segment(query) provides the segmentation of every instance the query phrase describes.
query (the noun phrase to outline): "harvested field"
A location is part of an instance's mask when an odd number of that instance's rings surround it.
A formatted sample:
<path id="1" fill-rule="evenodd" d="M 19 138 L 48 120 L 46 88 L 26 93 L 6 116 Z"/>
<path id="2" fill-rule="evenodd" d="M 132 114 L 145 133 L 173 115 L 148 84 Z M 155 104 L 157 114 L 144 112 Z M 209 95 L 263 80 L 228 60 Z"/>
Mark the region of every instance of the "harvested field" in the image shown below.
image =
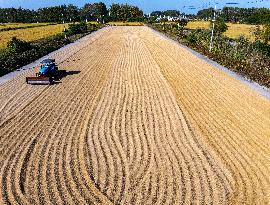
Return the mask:
<path id="1" fill-rule="evenodd" d="M 58 83 L 51 86 L 31 86 L 25 84 L 25 76 L 33 75 L 37 69 L 27 72 L 0 86 L 0 204 L 270 204 L 270 102 L 228 75 L 206 63 L 175 43 L 170 41 L 146 27 L 107 27 L 88 37 L 82 42 L 54 55 L 61 69 L 67 70 L 67 75 Z"/>
<path id="2" fill-rule="evenodd" d="M 0 30 L 2 29 L 15 28 L 13 29 L 17 28 L 30 27 L 31 27 L 34 26 L 32 27 L 37 26 L 45 26 L 50 23 L 0 23 Z"/>
<path id="3" fill-rule="evenodd" d="M 256 40 L 255 39 L 255 37 L 253 33 L 255 31 L 256 27 L 255 25 L 242 24 L 226 23 L 228 27 L 228 30 L 224 33 L 227 37 L 234 38 L 240 38 L 238 37 L 243 36 L 246 38 L 252 41 Z M 190 21 L 186 27 L 190 29 L 200 29 L 198 28 L 205 29 L 209 29 L 210 27 L 210 22 L 208 21 Z"/>
<path id="4" fill-rule="evenodd" d="M 69 24 L 59 24 L 55 25 L 45 25 L 40 27 L 36 27 L 23 29 L 6 31 L 0 32 L 0 49 L 5 48 L 6 48 L 8 43 L 12 38 L 12 37 L 16 37 L 22 40 L 28 41 L 32 41 L 44 38 L 58 34 L 63 32 L 64 28 L 69 26 L 67 25 Z"/>

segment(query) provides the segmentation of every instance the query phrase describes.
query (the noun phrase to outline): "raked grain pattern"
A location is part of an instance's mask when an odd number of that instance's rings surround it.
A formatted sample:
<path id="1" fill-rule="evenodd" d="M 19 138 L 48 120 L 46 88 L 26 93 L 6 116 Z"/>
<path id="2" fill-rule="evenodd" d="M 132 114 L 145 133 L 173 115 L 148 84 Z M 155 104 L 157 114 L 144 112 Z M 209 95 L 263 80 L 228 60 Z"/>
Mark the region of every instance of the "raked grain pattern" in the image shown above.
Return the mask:
<path id="1" fill-rule="evenodd" d="M 269 129 L 270 103 L 243 86 L 237 81 L 218 71 L 175 44 L 154 33 L 146 27 L 115 27 L 103 29 L 85 41 L 54 55 L 61 69 L 65 69 L 71 74 L 62 79 L 61 83 L 50 86 L 31 86 L 24 83 L 25 75 L 33 75 L 34 71 L 30 71 L 0 86 L 0 204 L 231 204 L 267 204 L 270 185 L 269 180 L 269 146 L 270 142 Z"/>
<path id="2" fill-rule="evenodd" d="M 191 122 L 203 136 L 203 141 L 207 144 L 211 146 L 226 165 L 235 180 L 231 181 L 235 186 L 234 191 L 230 198 L 231 204 L 270 204 L 270 151 L 269 147 L 270 143 L 270 102 L 231 77 L 206 63 L 175 43 L 170 42 L 165 38 L 146 29 L 148 32 L 139 32 L 139 36 L 142 38 L 150 52 L 174 91 L 178 104 L 187 115 Z"/>

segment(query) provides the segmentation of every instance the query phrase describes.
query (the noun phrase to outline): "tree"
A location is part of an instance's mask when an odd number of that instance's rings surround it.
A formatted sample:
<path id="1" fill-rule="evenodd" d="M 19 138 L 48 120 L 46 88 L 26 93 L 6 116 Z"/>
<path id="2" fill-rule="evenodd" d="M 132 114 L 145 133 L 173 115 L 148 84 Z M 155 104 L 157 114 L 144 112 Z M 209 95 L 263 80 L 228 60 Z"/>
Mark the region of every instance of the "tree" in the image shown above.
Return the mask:
<path id="1" fill-rule="evenodd" d="M 215 26 L 215 32 L 219 34 L 226 32 L 228 29 L 228 27 L 223 19 L 219 17 L 219 18 L 216 19 Z M 212 22 L 210 25 L 212 26 Z"/>
<path id="2" fill-rule="evenodd" d="M 161 18 L 160 20 L 161 26 L 162 24 L 162 29 L 165 30 L 166 19 L 165 18 Z"/>
<path id="3" fill-rule="evenodd" d="M 85 4 L 83 8 L 81 9 L 80 16 L 81 20 L 94 21 L 99 20 L 100 22 L 105 18 L 107 17 L 108 13 L 108 11 L 106 5 L 104 3 L 100 2 L 100 3 L 89 4 Z"/>
<path id="4" fill-rule="evenodd" d="M 95 10 L 93 4 L 85 4 L 81 10 L 80 12 L 80 16 L 81 20 L 91 21 L 95 20 L 94 19 L 93 15 L 95 14 Z"/>
<path id="5" fill-rule="evenodd" d="M 148 23 L 152 24 L 156 22 L 157 18 L 156 16 L 150 16 L 147 21 Z"/>
<path id="6" fill-rule="evenodd" d="M 189 21 L 185 19 L 181 19 L 177 21 L 177 24 L 180 36 L 183 36 L 184 34 L 184 27 L 187 26 L 188 22 Z"/>
<path id="7" fill-rule="evenodd" d="M 197 18 L 207 20 L 213 17 L 214 9 L 215 8 L 210 7 L 212 8 L 205 9 L 198 11 L 197 16 Z"/>
<path id="8" fill-rule="evenodd" d="M 17 9 L 13 9 L 13 19 L 14 17 L 13 21 L 16 22 L 22 23 L 33 22 L 33 13 L 35 12 L 27 9 L 23 9 L 20 7 Z"/>
<path id="9" fill-rule="evenodd" d="M 41 8 L 35 11 L 21 8 L 0 8 L 0 23 L 15 22 L 29 23 L 36 22 L 46 22 L 59 23 L 64 21 L 66 22 L 83 20 L 94 21 L 98 20 L 99 22 L 103 23 L 109 18 L 108 14 L 108 10 L 105 4 L 101 2 L 98 3 L 86 4 L 80 9 L 75 6 L 71 4 L 67 6 L 65 5 L 51 7 L 47 7 Z M 143 13 L 138 7 L 125 4 L 113 4 L 110 10 L 111 16 L 111 20 L 122 21 L 143 21 L 144 19 Z M 170 11 L 172 13 L 176 11 Z"/>
<path id="10" fill-rule="evenodd" d="M 178 26 L 182 28 L 183 29 L 186 25 L 187 27 L 188 22 L 189 21 L 185 19 L 181 19 L 177 21 Z"/>
<path id="11" fill-rule="evenodd" d="M 265 24 L 270 23 L 270 9 L 264 8 L 258 8 L 260 9 L 255 9 L 253 13 L 248 16 L 245 21 L 247 22 L 245 23 L 254 24 Z"/>
<path id="12" fill-rule="evenodd" d="M 67 9 L 66 5 L 62 5 L 60 6 L 50 7 L 46 7 L 38 10 L 38 21 L 41 22 L 56 22 L 58 23 L 69 20 L 68 17 Z"/>
<path id="13" fill-rule="evenodd" d="M 162 13 L 166 16 L 176 17 L 180 16 L 181 12 L 180 14 L 180 11 L 174 10 L 167 10 Z"/>
<path id="14" fill-rule="evenodd" d="M 66 30 L 66 35 L 69 36 L 76 34 L 85 33 L 89 32 L 88 31 L 87 25 L 86 22 L 83 21 L 78 24 L 72 23 L 74 24 L 69 24 L 69 27 L 67 31 Z"/>
<path id="15" fill-rule="evenodd" d="M 110 16 L 111 20 L 116 21 L 143 21 L 143 17 L 144 18 L 142 10 L 141 11 L 138 7 L 129 5 L 127 4 L 112 4 L 111 8 L 110 9 Z"/>
<path id="16" fill-rule="evenodd" d="M 266 24 L 262 26 L 258 25 L 257 24 L 256 28 L 253 33 L 255 37 L 255 40 L 258 41 L 262 41 L 266 44 L 268 44 L 269 41 L 270 43 L 270 24 Z"/>
<path id="17" fill-rule="evenodd" d="M 260 25 L 256 25 L 256 27 L 253 31 L 253 35 L 255 36 L 255 41 L 257 41 L 261 40 L 261 36 L 262 30 Z"/>
<path id="18" fill-rule="evenodd" d="M 31 49 L 31 45 L 30 43 L 19 39 L 15 37 L 12 37 L 11 41 L 9 41 L 7 47 L 11 50 L 9 51 L 20 53 L 18 52 L 23 52 L 28 50 Z"/>
<path id="19" fill-rule="evenodd" d="M 250 24 L 261 24 L 270 23 L 270 9 L 266 8 L 247 8 L 229 7 L 225 7 L 220 11 L 219 12 L 219 16 L 225 20 L 227 22 L 238 22 Z M 213 15 L 214 8 L 209 8 L 198 11 L 197 16 L 197 18 L 202 19 L 209 20 Z"/>
<path id="20" fill-rule="evenodd" d="M 155 11 L 151 13 L 150 16 L 153 16 L 158 17 L 163 15 L 165 14 L 161 11 Z"/>
<path id="21" fill-rule="evenodd" d="M 266 23 L 263 27 L 263 32 L 262 36 L 263 40 L 267 45 L 269 41 L 270 43 L 270 23 L 267 24 Z"/>
<path id="22" fill-rule="evenodd" d="M 71 4 L 69 4 L 66 9 L 67 13 L 67 17 L 69 21 L 71 21 L 75 22 L 79 20 L 79 11 L 78 7 L 75 6 Z"/>
<path id="23" fill-rule="evenodd" d="M 155 11 L 150 14 L 151 16 L 155 16 L 157 17 L 162 16 L 166 16 L 177 17 L 181 15 L 180 11 L 176 10 L 168 10 L 164 11 Z"/>
<path id="24" fill-rule="evenodd" d="M 107 16 L 108 15 L 108 11 L 106 5 L 104 3 L 100 2 L 98 3 L 94 3 L 96 10 L 96 14 L 99 16 Z"/>

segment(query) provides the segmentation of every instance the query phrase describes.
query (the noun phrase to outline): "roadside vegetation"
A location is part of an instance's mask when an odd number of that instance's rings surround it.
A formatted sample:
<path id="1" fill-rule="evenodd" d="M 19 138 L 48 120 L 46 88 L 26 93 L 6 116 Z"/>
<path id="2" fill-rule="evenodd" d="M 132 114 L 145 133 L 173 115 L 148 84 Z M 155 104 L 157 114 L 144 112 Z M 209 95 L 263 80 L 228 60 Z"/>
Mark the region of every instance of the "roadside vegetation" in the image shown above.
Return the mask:
<path id="1" fill-rule="evenodd" d="M 225 32 L 216 31 L 213 42 L 213 48 L 211 52 L 209 50 L 211 32 L 210 29 L 197 29 L 189 30 L 181 28 L 176 25 L 160 24 L 150 24 L 149 26 L 156 30 L 161 32 L 167 35 L 177 41 L 205 55 L 224 66 L 243 75 L 248 78 L 260 84 L 265 86 L 270 87 L 270 45 L 266 43 L 263 39 L 263 31 L 260 37 L 257 37 L 256 41 L 252 42 L 243 36 L 233 39 L 226 36 L 222 33 Z"/>
<path id="2" fill-rule="evenodd" d="M 24 40 L 18 39 L 17 37 L 13 37 L 7 44 L 7 48 L 0 50 L 0 76 L 4 75 L 25 65 L 34 61 L 39 58 L 68 44 L 73 42 L 78 39 L 100 28 L 103 25 L 87 24 L 84 22 L 77 24 L 70 24 L 68 29 L 64 32 L 61 32 L 55 35 L 40 39 L 28 42 Z"/>
<path id="3" fill-rule="evenodd" d="M 187 17 L 185 14 L 180 14 L 174 11 L 174 15 L 169 17 L 164 14 L 169 12 L 153 12 L 148 19 L 148 25 L 154 29 L 163 33 L 177 41 L 207 56 L 222 65 L 264 86 L 270 87 L 270 9 L 262 8 L 249 8 L 245 9 L 239 8 L 226 7 L 216 11 L 212 8 L 201 10 L 195 15 Z M 215 11 L 217 18 L 215 22 L 215 27 L 213 39 L 213 46 L 210 50 L 210 44 L 212 24 L 211 20 Z M 174 17 L 173 21 L 168 20 Z M 173 12 L 170 10 L 171 16 Z"/>

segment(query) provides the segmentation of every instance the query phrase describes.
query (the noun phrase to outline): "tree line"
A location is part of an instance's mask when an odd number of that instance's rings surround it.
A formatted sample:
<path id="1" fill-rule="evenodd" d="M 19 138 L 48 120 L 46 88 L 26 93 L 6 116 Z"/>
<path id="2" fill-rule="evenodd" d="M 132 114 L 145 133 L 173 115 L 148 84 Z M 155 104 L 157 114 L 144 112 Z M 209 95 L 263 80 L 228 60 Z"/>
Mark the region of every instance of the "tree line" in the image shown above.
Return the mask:
<path id="1" fill-rule="evenodd" d="M 0 8 L 0 23 L 23 23 L 46 22 L 50 22 L 55 23 L 66 22 L 89 21 L 96 21 L 100 22 L 111 21 L 143 21 L 143 11 L 138 8 L 138 7 L 126 4 L 112 4 L 109 9 L 102 1 L 98 3 L 87 3 L 81 8 L 71 4 L 67 5 L 56 6 L 50 7 L 41 8 L 36 10 L 25 9 L 21 8 Z"/>
<path id="2" fill-rule="evenodd" d="M 217 11 L 219 17 L 223 19 L 227 22 L 237 22 L 249 24 L 266 24 L 270 23 L 270 9 L 264 8 L 247 8 L 229 7 L 225 7 L 222 9 Z M 198 11 L 197 16 L 197 18 L 202 19 L 208 20 L 212 18 L 214 12 L 214 8 L 207 8 L 209 9 L 205 9 Z"/>

